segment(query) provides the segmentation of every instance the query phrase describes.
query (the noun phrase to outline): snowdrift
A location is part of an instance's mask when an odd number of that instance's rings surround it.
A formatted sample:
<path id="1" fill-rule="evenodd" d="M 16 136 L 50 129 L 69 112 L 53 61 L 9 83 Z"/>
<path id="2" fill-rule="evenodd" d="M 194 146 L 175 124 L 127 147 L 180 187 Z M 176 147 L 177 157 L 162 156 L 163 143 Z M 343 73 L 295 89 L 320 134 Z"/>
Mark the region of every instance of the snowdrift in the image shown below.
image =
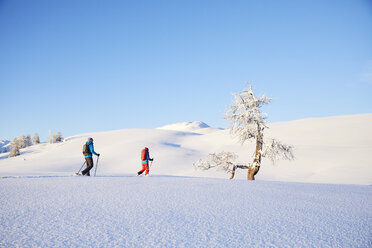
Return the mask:
<path id="1" fill-rule="evenodd" d="M 83 163 L 82 146 L 88 137 L 93 137 L 95 141 L 95 150 L 101 154 L 97 172 L 98 175 L 115 175 L 134 174 L 140 169 L 140 151 L 145 146 L 150 147 L 150 155 L 155 158 L 154 162 L 151 168 L 151 174 L 157 175 L 187 176 L 229 178 L 224 172 L 212 171 L 195 171 L 193 167 L 194 162 L 212 152 L 229 151 L 235 152 L 240 156 L 237 162 L 244 163 L 251 162 L 254 149 L 254 143 L 247 143 L 242 146 L 230 136 L 229 130 L 210 127 L 202 122 L 188 122 L 169 125 L 155 129 L 129 129 L 104 132 L 80 134 L 66 138 L 65 142 L 54 144 L 41 144 L 23 149 L 20 156 L 13 158 L 7 158 L 7 153 L 0 154 L 0 176 L 49 175 L 56 175 L 63 176 L 72 174 L 80 168 Z M 266 137 L 272 136 L 277 138 L 283 142 L 294 146 L 296 159 L 292 161 L 279 161 L 277 165 L 272 166 L 270 161 L 264 159 L 257 180 L 346 184 L 372 184 L 372 129 L 372 114 L 307 119 L 271 124 Z M 246 171 L 238 170 L 236 177 L 241 179 L 246 178 Z"/>

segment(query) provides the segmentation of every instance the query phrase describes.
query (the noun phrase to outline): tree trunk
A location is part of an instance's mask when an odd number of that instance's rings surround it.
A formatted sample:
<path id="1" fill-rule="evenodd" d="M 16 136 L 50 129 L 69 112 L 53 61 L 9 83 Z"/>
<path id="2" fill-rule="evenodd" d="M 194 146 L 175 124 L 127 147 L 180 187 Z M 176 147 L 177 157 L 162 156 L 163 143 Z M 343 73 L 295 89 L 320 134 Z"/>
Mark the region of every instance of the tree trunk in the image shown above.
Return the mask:
<path id="1" fill-rule="evenodd" d="M 263 143 L 263 135 L 261 131 L 261 127 L 260 126 L 257 122 L 258 134 L 256 141 L 256 148 L 255 155 L 252 166 L 249 166 L 248 171 L 247 179 L 250 180 L 255 180 L 255 176 L 258 172 L 260 168 L 261 162 L 261 154 Z"/>
<path id="2" fill-rule="evenodd" d="M 233 179 L 235 175 L 236 166 L 234 164 L 233 169 L 233 170 L 230 178 L 228 179 Z"/>
<path id="3" fill-rule="evenodd" d="M 244 165 L 234 165 L 233 168 L 230 179 L 233 179 L 235 175 L 235 172 L 237 168 L 242 169 L 249 169 L 250 165 L 250 163 L 248 166 Z"/>
<path id="4" fill-rule="evenodd" d="M 258 172 L 260 168 L 259 166 L 255 167 L 249 167 L 248 170 L 248 180 L 255 180 L 255 176 Z"/>

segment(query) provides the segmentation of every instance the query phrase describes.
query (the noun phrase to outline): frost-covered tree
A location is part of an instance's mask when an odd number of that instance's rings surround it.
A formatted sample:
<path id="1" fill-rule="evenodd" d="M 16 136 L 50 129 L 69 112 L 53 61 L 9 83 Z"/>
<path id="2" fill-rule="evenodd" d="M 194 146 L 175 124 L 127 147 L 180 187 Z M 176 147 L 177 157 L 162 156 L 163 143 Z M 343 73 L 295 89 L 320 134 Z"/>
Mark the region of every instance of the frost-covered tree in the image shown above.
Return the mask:
<path id="1" fill-rule="evenodd" d="M 233 179 L 237 168 L 244 169 L 248 169 L 248 180 L 254 180 L 256 175 L 260 169 L 262 158 L 267 157 L 274 163 L 277 159 L 282 158 L 290 160 L 294 158 L 293 153 L 293 147 L 288 145 L 283 144 L 279 141 L 271 138 L 269 139 L 264 139 L 264 131 L 267 127 L 266 121 L 267 115 L 262 112 L 262 107 L 270 102 L 272 100 L 264 95 L 257 97 L 255 96 L 251 85 L 248 89 L 234 95 L 234 102 L 226 113 L 225 118 L 230 121 L 231 127 L 231 134 L 239 139 L 239 143 L 243 144 L 247 141 L 255 141 L 256 144 L 253 158 L 253 162 L 245 165 L 239 165 L 235 164 L 231 165 L 234 161 L 230 161 L 234 156 L 230 155 L 229 166 L 227 169 L 226 164 L 226 157 L 225 153 L 216 154 L 212 154 L 205 160 L 201 160 L 194 164 L 195 167 L 201 169 L 209 169 L 208 166 L 201 166 L 203 165 L 214 164 L 213 167 L 217 167 L 231 174 L 230 179 Z"/>
<path id="2" fill-rule="evenodd" d="M 11 143 L 11 148 L 9 153 L 9 157 L 14 157 L 20 155 L 18 140 L 19 139 L 15 138 L 14 139 Z"/>
<path id="3" fill-rule="evenodd" d="M 229 152 L 221 152 L 217 154 L 213 153 L 208 155 L 207 159 L 203 160 L 201 159 L 194 163 L 194 167 L 195 169 L 206 170 L 213 168 L 231 173 L 235 165 L 233 161 L 237 158 L 236 154 Z"/>
<path id="4" fill-rule="evenodd" d="M 32 145 L 31 136 L 29 133 L 26 137 L 25 146 L 28 147 Z"/>
<path id="5" fill-rule="evenodd" d="M 18 137 L 17 142 L 18 148 L 21 149 L 26 147 L 26 140 L 24 135 L 22 135 Z"/>
<path id="6" fill-rule="evenodd" d="M 58 132 L 57 135 L 54 136 L 55 143 L 56 142 L 62 142 L 63 138 L 61 132 Z"/>
<path id="7" fill-rule="evenodd" d="M 277 160 L 282 159 L 289 160 L 293 160 L 294 158 L 293 151 L 293 147 L 291 146 L 280 143 L 279 141 L 272 138 L 268 138 L 270 139 L 265 140 L 264 145 L 262 149 L 262 157 L 267 158 L 271 160 L 272 164 L 275 164 Z"/>
<path id="8" fill-rule="evenodd" d="M 49 142 L 50 144 L 55 143 L 55 137 L 52 132 L 53 131 L 49 130 Z"/>
<path id="9" fill-rule="evenodd" d="M 38 133 L 35 133 L 33 139 L 33 144 L 35 145 L 40 143 L 40 141 Z"/>

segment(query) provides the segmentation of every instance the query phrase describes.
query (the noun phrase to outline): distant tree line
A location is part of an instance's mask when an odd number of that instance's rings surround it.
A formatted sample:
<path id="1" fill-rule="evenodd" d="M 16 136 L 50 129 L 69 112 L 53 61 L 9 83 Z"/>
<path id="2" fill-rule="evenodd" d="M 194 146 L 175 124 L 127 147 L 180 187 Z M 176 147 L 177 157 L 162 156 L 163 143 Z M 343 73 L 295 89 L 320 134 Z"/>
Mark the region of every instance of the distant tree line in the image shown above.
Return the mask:
<path id="1" fill-rule="evenodd" d="M 40 139 L 38 133 L 35 133 L 32 139 L 30 134 L 26 135 L 28 136 L 22 135 L 17 138 L 14 138 L 10 146 L 9 157 L 14 157 L 20 155 L 20 149 L 39 144 L 40 143 Z M 53 134 L 51 130 L 49 132 L 49 138 L 48 143 L 52 143 L 50 144 L 61 142 L 63 141 L 63 138 L 61 132 L 59 132 L 55 135 Z M 6 147 L 3 152 L 7 152 Z"/>
<path id="2" fill-rule="evenodd" d="M 55 135 L 53 134 L 51 130 L 49 130 L 49 143 L 51 144 L 59 142 L 62 142 L 63 140 L 63 138 L 61 132 L 59 132 Z"/>

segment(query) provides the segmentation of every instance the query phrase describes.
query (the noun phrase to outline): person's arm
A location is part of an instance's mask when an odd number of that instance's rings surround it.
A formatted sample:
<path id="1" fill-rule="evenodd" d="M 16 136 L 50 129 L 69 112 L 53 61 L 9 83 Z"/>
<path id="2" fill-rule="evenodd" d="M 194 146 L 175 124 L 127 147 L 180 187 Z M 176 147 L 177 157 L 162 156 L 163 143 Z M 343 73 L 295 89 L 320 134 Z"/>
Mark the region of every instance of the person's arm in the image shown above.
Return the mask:
<path id="1" fill-rule="evenodd" d="M 98 156 L 100 155 L 94 151 L 94 148 L 92 142 L 89 146 L 90 152 L 95 155 Z"/>
<path id="2" fill-rule="evenodd" d="M 148 159 L 149 161 L 153 161 L 153 158 L 150 158 L 150 155 L 148 151 Z"/>

